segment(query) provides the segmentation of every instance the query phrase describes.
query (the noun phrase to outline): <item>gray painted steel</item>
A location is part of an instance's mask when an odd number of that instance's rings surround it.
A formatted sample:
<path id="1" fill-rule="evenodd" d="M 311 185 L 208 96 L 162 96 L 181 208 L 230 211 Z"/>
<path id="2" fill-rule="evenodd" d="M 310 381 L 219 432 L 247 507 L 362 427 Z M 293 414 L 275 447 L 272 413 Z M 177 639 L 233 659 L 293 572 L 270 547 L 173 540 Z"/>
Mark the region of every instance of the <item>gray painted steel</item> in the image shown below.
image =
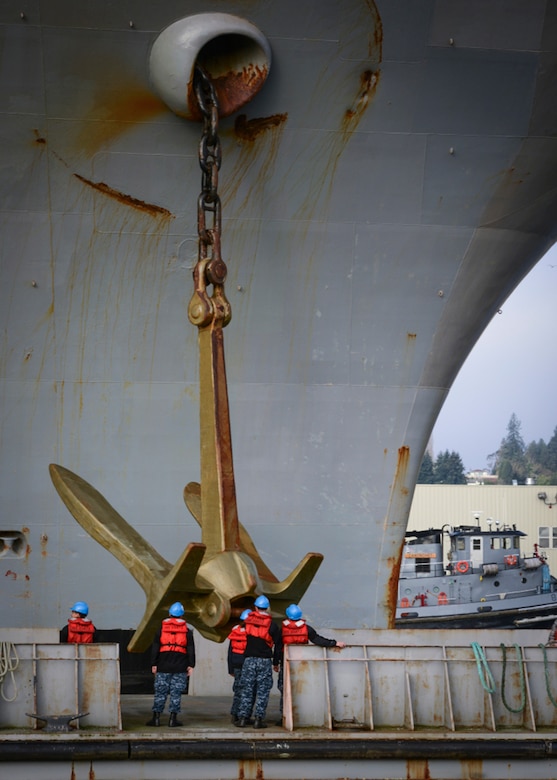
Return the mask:
<path id="1" fill-rule="evenodd" d="M 318 727 L 333 731 L 374 732 L 397 731 L 400 736 L 418 732 L 429 741 L 439 728 L 448 735 L 459 733 L 512 733 L 515 738 L 521 733 L 554 732 L 557 725 L 557 715 L 554 667 L 557 660 L 557 647 L 545 648 L 540 641 L 540 632 L 504 630 L 452 631 L 372 631 L 355 632 L 349 645 L 341 651 L 309 645 L 289 646 L 285 652 L 285 725 L 288 730 Z M 470 642 L 478 644 L 475 651 Z M 436 644 L 429 644 L 433 636 Z"/>
<path id="2" fill-rule="evenodd" d="M 122 728 L 120 706 L 120 675 L 118 645 L 98 643 L 93 645 L 28 643 L 18 642 L 14 640 L 6 656 L 2 658 L 2 684 L 0 690 L 0 728 L 25 730 L 30 728 L 50 730 L 65 730 L 78 728 L 82 725 L 94 728 Z M 8 671 L 3 664 L 8 661 Z M 2 642 L 12 641 L 3 638 Z"/>
<path id="3" fill-rule="evenodd" d="M 499 306 L 555 239 L 557 15 L 553 3 L 378 0 L 377 7 L 363 0 L 276 3 L 223 0 L 217 11 L 242 15 L 258 27 L 271 45 L 273 65 L 265 87 L 245 109 L 248 119 L 286 114 L 280 123 L 250 141 L 234 131 L 235 116 L 222 121 L 223 246 L 233 318 L 225 333 L 239 515 L 263 557 L 280 578 L 310 549 L 325 553 L 325 560 L 302 605 L 317 627 L 387 627 L 390 577 L 401 550 L 417 469 L 439 410 L 460 366 Z M 61 626 L 75 597 L 91 602 L 91 616 L 99 628 L 135 628 L 143 613 L 144 595 L 131 577 L 73 521 L 49 481 L 48 463 L 61 463 L 91 483 L 170 561 L 200 532 L 182 503 L 182 487 L 199 476 L 196 332 L 185 317 L 196 253 L 196 198 L 201 186 L 197 154 L 200 128 L 175 116 L 155 97 L 148 80 L 149 49 L 162 28 L 179 18 L 209 9 L 206 0 L 90 4 L 34 0 L 24 11 L 10 1 L 0 5 L 0 223 L 0 315 L 3 335 L 0 354 L 0 536 L 22 535 L 18 545 L 0 552 L 0 623 L 23 626 Z"/>

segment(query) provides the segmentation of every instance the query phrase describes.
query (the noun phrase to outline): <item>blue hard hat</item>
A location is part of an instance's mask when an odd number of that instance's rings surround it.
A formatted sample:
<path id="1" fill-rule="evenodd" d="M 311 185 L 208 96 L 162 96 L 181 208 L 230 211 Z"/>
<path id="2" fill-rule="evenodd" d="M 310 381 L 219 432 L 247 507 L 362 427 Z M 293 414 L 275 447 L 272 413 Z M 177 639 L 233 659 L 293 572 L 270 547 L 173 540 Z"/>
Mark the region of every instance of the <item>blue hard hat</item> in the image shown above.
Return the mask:
<path id="1" fill-rule="evenodd" d="M 183 605 L 179 602 L 175 602 L 170 606 L 169 610 L 169 614 L 174 617 L 182 617 L 185 611 Z"/>
<path id="2" fill-rule="evenodd" d="M 248 609 L 246 609 L 241 613 L 240 618 L 241 621 L 245 621 L 245 620 L 250 613 L 251 615 L 252 610 Z"/>
<path id="3" fill-rule="evenodd" d="M 78 601 L 69 609 L 79 613 L 85 616 L 88 614 L 89 608 L 87 603 L 83 601 Z"/>
<path id="4" fill-rule="evenodd" d="M 302 612 L 298 605 L 294 604 L 290 604 L 286 609 L 286 614 L 288 618 L 294 621 L 299 620 L 302 616 Z"/>
<path id="5" fill-rule="evenodd" d="M 256 607 L 261 609 L 265 609 L 269 608 L 270 604 L 270 603 L 267 597 L 263 595 L 259 595 L 261 596 L 258 596 L 254 603 Z"/>

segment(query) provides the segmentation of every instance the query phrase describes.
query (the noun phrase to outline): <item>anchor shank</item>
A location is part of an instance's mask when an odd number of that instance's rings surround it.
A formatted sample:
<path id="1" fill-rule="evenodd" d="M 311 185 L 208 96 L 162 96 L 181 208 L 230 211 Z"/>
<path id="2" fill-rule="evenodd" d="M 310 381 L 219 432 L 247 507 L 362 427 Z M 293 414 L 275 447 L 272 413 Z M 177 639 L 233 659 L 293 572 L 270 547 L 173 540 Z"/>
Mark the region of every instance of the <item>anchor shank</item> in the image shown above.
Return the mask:
<path id="1" fill-rule="evenodd" d="M 227 389 L 222 323 L 216 318 L 209 326 L 199 329 L 200 385 L 201 486 L 202 528 L 202 542 L 207 546 L 207 556 L 227 550 L 240 550 L 239 528 L 234 475 L 228 394 Z"/>

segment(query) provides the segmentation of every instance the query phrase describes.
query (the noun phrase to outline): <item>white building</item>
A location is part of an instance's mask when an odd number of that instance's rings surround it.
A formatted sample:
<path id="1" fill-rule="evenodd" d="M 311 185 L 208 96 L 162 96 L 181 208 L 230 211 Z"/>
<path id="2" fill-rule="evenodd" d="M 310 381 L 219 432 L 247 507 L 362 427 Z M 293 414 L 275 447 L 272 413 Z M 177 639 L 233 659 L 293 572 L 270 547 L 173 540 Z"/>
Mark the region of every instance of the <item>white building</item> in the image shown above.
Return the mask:
<path id="1" fill-rule="evenodd" d="M 557 577 L 557 486 L 545 486 L 523 485 L 513 486 L 491 485 L 478 483 L 465 485 L 430 485 L 420 484 L 416 486 L 408 524 L 408 530 L 423 530 L 434 527 L 439 528 L 447 524 L 451 526 L 479 524 L 484 530 L 488 530 L 487 519 L 514 526 L 528 535 L 522 541 L 522 553 L 531 554 L 536 543 L 547 559 L 552 574 Z"/>

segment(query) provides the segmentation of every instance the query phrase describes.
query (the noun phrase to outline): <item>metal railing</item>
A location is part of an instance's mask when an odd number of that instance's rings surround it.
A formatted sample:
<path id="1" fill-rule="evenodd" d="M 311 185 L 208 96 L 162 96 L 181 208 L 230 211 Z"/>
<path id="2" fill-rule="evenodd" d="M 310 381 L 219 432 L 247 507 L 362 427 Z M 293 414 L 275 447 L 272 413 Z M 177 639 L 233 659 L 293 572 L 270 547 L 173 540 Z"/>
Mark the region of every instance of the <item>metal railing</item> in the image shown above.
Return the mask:
<path id="1" fill-rule="evenodd" d="M 424 645 L 403 643 L 394 639 L 383 644 L 351 644 L 341 651 L 309 645 L 285 648 L 284 689 L 284 716 L 286 729 L 325 728 L 330 730 L 389 731 L 447 730 L 452 732 L 478 730 L 483 732 L 556 730 L 557 724 L 557 648 L 519 643 L 519 632 L 490 630 L 491 640 L 471 644 L 471 632 L 459 632 L 459 644 Z M 486 673 L 495 681 L 493 688 L 485 685 Z"/>

